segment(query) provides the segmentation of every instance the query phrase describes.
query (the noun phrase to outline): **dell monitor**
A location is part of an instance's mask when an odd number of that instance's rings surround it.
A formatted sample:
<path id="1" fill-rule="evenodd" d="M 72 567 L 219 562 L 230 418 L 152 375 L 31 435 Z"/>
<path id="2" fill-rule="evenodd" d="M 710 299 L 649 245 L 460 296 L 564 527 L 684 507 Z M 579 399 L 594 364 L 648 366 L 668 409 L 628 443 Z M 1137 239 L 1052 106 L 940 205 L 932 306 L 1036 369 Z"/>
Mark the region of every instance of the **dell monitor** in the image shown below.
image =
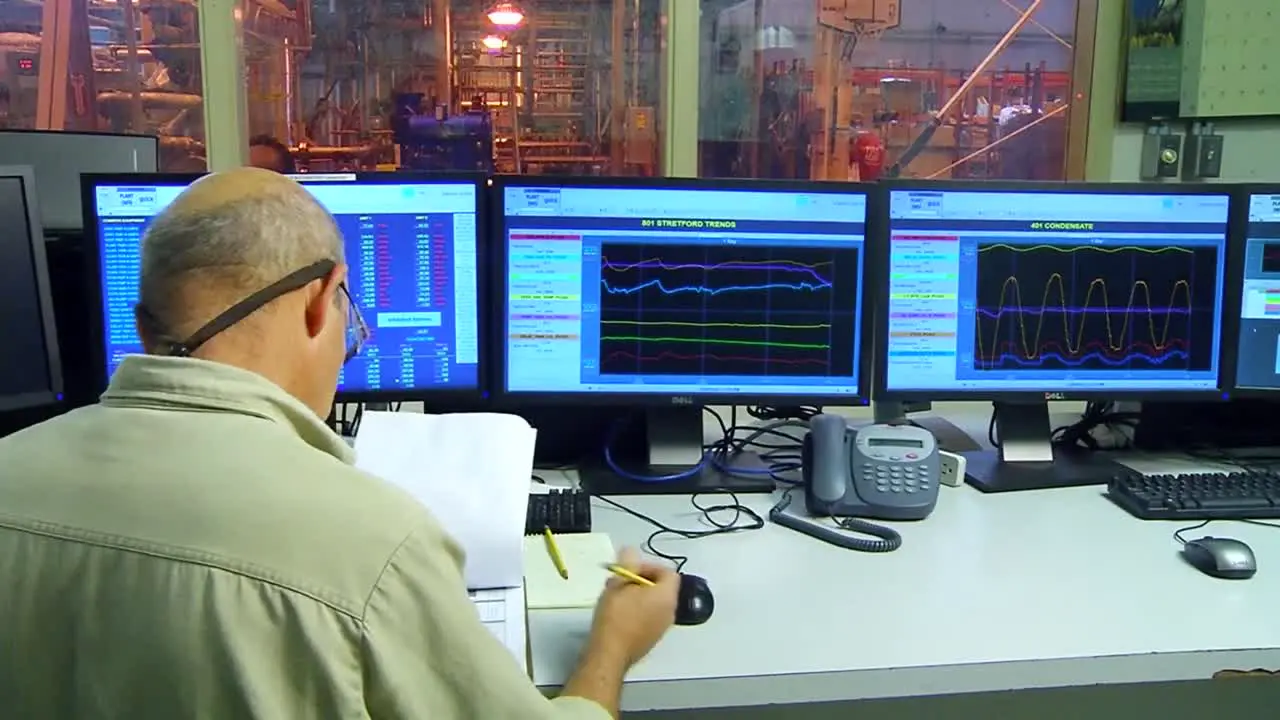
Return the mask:
<path id="1" fill-rule="evenodd" d="M 0 157 L 4 162 L 32 166 L 35 173 L 44 231 L 52 234 L 79 233 L 83 228 L 84 215 L 79 191 L 81 175 L 96 173 L 155 173 L 158 168 L 158 139 L 153 136 L 83 132 L 24 130 L 0 130 Z"/>
<path id="2" fill-rule="evenodd" d="M 415 400 L 448 401 L 478 398 L 481 393 L 481 314 L 483 247 L 479 240 L 483 179 L 478 176 L 433 176 L 411 173 L 344 173 L 294 176 L 335 218 L 344 240 L 350 294 L 373 332 L 368 343 L 342 370 L 338 385 L 339 402 Z M 199 176 L 185 175 L 87 176 L 84 189 L 89 212 L 85 222 L 97 241 L 92 260 L 101 304 L 100 379 L 104 383 L 127 354 L 144 352 L 135 327 L 134 308 L 138 300 L 141 240 L 151 220 Z"/>
<path id="3" fill-rule="evenodd" d="M 888 278 L 878 313 L 876 352 L 876 399 L 994 400 L 999 452 L 974 454 L 968 461 L 969 481 L 982 490 L 993 491 L 1101 483 L 1109 479 L 1109 463 L 1052 448 L 1047 401 L 1074 399 L 1118 400 L 1198 399 L 1219 397 L 1223 386 L 1221 361 L 1222 304 L 1230 194 L 1222 189 L 1152 185 L 914 183 L 904 181 L 887 187 L 889 248 L 879 272 Z"/>
<path id="4" fill-rule="evenodd" d="M 27 166 L 0 166 L 0 227 L 6 228 L 0 235 L 0 336 L 4 340 L 0 353 L 0 414 L 58 403 L 62 394 L 62 379 L 56 332 L 33 171 Z"/>
<path id="5" fill-rule="evenodd" d="M 773 478 L 759 471 L 726 474 L 703 456 L 702 406 L 714 404 L 861 404 L 868 395 L 864 333 L 869 333 L 869 317 L 864 315 L 865 226 L 868 202 L 868 187 L 853 184 L 629 179 L 511 178 L 496 180 L 496 196 L 501 205 L 499 306 L 500 393 L 518 403 L 591 403 L 616 406 L 644 406 L 648 453 L 624 461 L 607 451 L 604 467 L 583 469 L 584 487 L 599 493 L 686 492 L 697 489 L 772 490 Z"/>
<path id="6" fill-rule="evenodd" d="M 1245 214 L 1245 244 L 1242 261 L 1233 274 L 1241 283 L 1234 390 L 1233 394 L 1244 396 L 1270 396 L 1280 392 L 1280 185 L 1265 187 L 1247 185 L 1240 197 Z"/>

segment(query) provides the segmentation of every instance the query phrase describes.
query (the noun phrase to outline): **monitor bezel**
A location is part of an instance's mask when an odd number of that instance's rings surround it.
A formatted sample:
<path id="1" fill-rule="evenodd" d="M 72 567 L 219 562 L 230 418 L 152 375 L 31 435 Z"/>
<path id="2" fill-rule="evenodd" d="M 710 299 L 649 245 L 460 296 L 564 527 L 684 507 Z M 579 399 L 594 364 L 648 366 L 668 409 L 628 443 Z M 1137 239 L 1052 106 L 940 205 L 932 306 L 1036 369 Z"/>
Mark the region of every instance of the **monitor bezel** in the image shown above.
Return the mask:
<path id="1" fill-rule="evenodd" d="M 441 184 L 474 183 L 476 190 L 476 231 L 477 339 L 479 346 L 476 383 L 474 387 L 440 389 L 422 388 L 403 390 L 339 390 L 335 396 L 335 403 L 398 402 L 422 402 L 446 405 L 457 402 L 471 402 L 485 398 L 488 390 L 486 381 L 489 359 L 484 346 L 490 332 L 485 302 L 489 290 L 486 266 L 488 259 L 487 236 L 489 212 L 487 206 L 486 176 L 479 173 L 397 172 L 346 172 L 290 175 L 303 184 L 326 182 L 351 182 L 363 184 Z M 86 267 L 95 321 L 93 343 L 96 367 L 96 381 L 100 390 L 105 390 L 110 379 L 107 373 L 107 350 L 103 328 L 105 309 L 103 300 L 98 219 L 96 215 L 96 188 L 115 184 L 188 185 L 209 173 L 112 173 L 82 175 L 81 188 L 85 219 L 86 242 L 89 248 Z M 326 177 L 353 179 L 325 181 Z"/>
<path id="2" fill-rule="evenodd" d="M 778 180 L 629 177 L 556 177 L 513 175 L 494 176 L 491 207 L 494 249 L 490 285 L 493 289 L 493 325 L 490 339 L 493 361 L 493 393 L 496 402 L 509 406 L 544 405 L 669 407 L 762 404 L 793 406 L 823 405 L 832 406 L 863 406 L 869 403 L 871 396 L 871 346 L 873 313 L 870 306 L 879 292 L 871 269 L 878 266 L 878 245 L 873 221 L 877 214 L 875 185 L 867 183 Z M 506 281 L 508 254 L 505 214 L 505 192 L 508 187 L 548 185 L 567 187 L 771 191 L 836 194 L 860 193 L 867 197 L 860 290 L 861 323 L 856 341 L 858 349 L 857 367 L 859 390 L 857 394 L 823 394 L 816 388 L 812 394 L 725 393 L 661 393 L 510 391 L 507 386 L 507 311 L 508 289 Z"/>
<path id="3" fill-rule="evenodd" d="M 1249 204 L 1252 196 L 1258 194 L 1280 195 L 1280 183 L 1248 183 L 1232 185 L 1233 190 L 1236 194 L 1233 216 L 1235 232 L 1233 238 L 1236 249 L 1235 255 L 1227 264 L 1228 292 L 1226 308 L 1229 312 L 1223 331 L 1224 347 L 1228 346 L 1231 352 L 1229 398 L 1242 398 L 1275 399 L 1280 393 L 1280 388 L 1265 388 L 1240 386 L 1238 382 L 1239 344 L 1243 326 L 1243 294 L 1245 267 L 1247 257 Z"/>
<path id="4" fill-rule="evenodd" d="M 35 183 L 35 170 L 29 165 L 0 165 L 0 178 L 15 178 L 20 181 L 28 226 L 27 238 L 30 248 L 40 315 L 41 329 L 44 336 L 46 366 L 49 373 L 49 392 L 26 393 L 20 396 L 8 396 L 0 401 L 0 414 L 39 407 L 53 406 L 63 401 L 65 392 L 63 371 L 52 299 L 51 283 L 45 249 L 45 238 L 41 220 Z"/>
<path id="5" fill-rule="evenodd" d="M 887 387 L 888 296 L 889 290 L 891 220 L 890 216 L 890 192 L 906 190 L 930 190 L 980 192 L 1025 192 L 1037 194 L 1121 194 L 1226 195 L 1229 199 L 1224 262 L 1224 276 L 1220 292 L 1230 293 L 1232 258 L 1239 249 L 1232 240 L 1236 235 L 1238 197 L 1231 187 L 1223 185 L 1179 185 L 1173 184 L 1028 181 L 901 180 L 890 180 L 882 183 L 880 206 L 883 212 L 883 248 L 876 271 L 884 279 L 875 305 L 874 380 L 874 399 L 888 401 L 967 401 L 1022 402 L 1114 400 L 1132 401 L 1193 401 L 1222 400 L 1232 378 L 1227 374 L 1234 362 L 1235 348 L 1225 341 L 1220 342 L 1218 357 L 1218 378 L 1215 388 L 1188 390 L 1149 390 L 1136 388 L 1116 390 L 1068 390 L 1044 392 L 980 389 L 892 390 Z M 1224 301 L 1221 311 L 1223 337 L 1227 337 L 1230 305 Z"/>

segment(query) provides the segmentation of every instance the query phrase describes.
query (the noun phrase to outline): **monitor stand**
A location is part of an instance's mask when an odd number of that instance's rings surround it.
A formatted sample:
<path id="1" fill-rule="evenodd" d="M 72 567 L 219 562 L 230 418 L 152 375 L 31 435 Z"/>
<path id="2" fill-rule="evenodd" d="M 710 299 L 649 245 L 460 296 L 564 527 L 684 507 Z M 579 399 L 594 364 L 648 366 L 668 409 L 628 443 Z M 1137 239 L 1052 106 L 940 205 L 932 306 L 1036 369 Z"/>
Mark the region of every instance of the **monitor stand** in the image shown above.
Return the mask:
<path id="1" fill-rule="evenodd" d="M 684 473 L 699 464 L 703 457 L 703 411 L 699 406 L 646 409 L 644 426 L 634 422 L 631 427 L 644 430 L 643 442 L 633 442 L 642 438 L 624 437 L 629 434 L 625 429 L 614 438 L 612 455 L 617 466 L 628 474 L 641 477 L 660 477 Z M 603 460 L 585 465 L 580 470 L 580 482 L 583 489 L 595 495 L 666 495 L 708 492 L 769 493 L 775 489 L 775 481 L 767 472 L 768 464 L 755 453 L 745 452 L 732 457 L 733 467 L 751 474 L 733 474 L 724 472 L 708 462 L 697 474 L 675 480 L 642 481 L 623 477 L 614 472 Z"/>
<path id="2" fill-rule="evenodd" d="M 966 459 L 966 481 L 981 491 L 990 493 L 1106 484 L 1120 468 L 1116 463 L 1095 453 L 1054 447 L 1051 442 L 1051 429 L 1047 402 L 1025 403 L 997 402 L 995 406 L 996 427 L 1001 446 L 998 450 L 961 453 Z"/>

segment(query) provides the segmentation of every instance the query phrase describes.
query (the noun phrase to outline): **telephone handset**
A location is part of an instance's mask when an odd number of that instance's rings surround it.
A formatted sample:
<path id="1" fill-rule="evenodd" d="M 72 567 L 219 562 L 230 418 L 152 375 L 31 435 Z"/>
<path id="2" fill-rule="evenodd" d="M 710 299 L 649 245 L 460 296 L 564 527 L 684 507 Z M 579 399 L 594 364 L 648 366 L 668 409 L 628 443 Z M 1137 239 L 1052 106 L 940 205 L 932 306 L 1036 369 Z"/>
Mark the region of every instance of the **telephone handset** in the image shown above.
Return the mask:
<path id="1" fill-rule="evenodd" d="M 803 445 L 802 467 L 806 509 L 810 516 L 837 518 L 839 526 L 845 530 L 872 536 L 875 540 L 856 537 L 831 526 L 814 523 L 789 512 L 789 495 L 770 512 L 771 521 L 844 548 L 867 552 L 890 552 L 901 546 L 902 538 L 894 529 L 867 522 L 863 519 L 916 520 L 927 518 L 937 503 L 941 464 L 936 439 L 925 429 L 907 425 L 874 425 L 858 430 L 849 428 L 841 416 L 821 414 L 812 417 Z"/>

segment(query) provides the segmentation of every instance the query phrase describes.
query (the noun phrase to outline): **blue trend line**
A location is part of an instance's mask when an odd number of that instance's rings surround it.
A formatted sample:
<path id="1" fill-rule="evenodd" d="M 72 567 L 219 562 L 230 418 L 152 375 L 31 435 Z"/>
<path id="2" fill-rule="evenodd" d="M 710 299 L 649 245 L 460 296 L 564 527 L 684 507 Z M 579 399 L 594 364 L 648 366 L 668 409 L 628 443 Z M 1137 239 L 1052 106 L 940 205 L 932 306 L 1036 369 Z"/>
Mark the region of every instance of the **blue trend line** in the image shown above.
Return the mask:
<path id="1" fill-rule="evenodd" d="M 1033 309 L 1025 308 L 1020 310 L 1011 306 L 997 311 L 980 308 L 976 309 L 978 313 L 988 318 L 998 318 L 1007 314 L 1018 314 L 1039 315 L 1051 313 L 1084 314 L 1106 314 L 1113 313 L 1119 315 L 1124 313 L 1124 311 L 1104 307 L 1098 308 L 1062 308 L 1047 307 L 1042 309 Z M 1155 314 L 1165 314 L 1188 315 L 1192 313 L 1190 309 L 1176 308 L 1171 308 L 1166 310 L 1158 309 L 1149 310 Z M 1128 312 L 1143 312 L 1135 309 Z"/>
<path id="2" fill-rule="evenodd" d="M 1031 368 L 1042 368 L 1045 364 L 1044 360 L 1053 360 L 1069 367 L 1078 367 L 1090 362 L 1099 362 L 1108 366 L 1119 367 L 1130 364 L 1135 361 L 1143 361 L 1149 364 L 1160 365 L 1171 360 L 1188 360 L 1188 354 L 1181 351 L 1172 351 L 1157 357 L 1154 357 L 1135 352 L 1120 359 L 1111 359 L 1099 353 L 1091 353 L 1076 359 L 1068 359 L 1056 354 L 1046 354 L 1032 360 L 1025 359 L 1016 355 L 1004 354 L 991 360 L 980 362 L 979 369 L 997 369 L 1007 361 L 1022 367 Z"/>
<path id="3" fill-rule="evenodd" d="M 603 286 L 609 294 L 633 294 L 654 286 L 664 294 L 671 295 L 690 292 L 715 296 L 722 293 L 740 291 L 744 292 L 779 289 L 784 289 L 814 292 L 831 288 L 831 283 L 814 284 L 810 283 L 775 283 L 755 285 L 729 286 L 718 288 L 708 288 L 700 286 L 684 286 L 673 288 L 666 287 L 659 278 L 633 287 L 622 287 L 616 288 L 609 285 L 607 281 L 602 281 Z"/>

